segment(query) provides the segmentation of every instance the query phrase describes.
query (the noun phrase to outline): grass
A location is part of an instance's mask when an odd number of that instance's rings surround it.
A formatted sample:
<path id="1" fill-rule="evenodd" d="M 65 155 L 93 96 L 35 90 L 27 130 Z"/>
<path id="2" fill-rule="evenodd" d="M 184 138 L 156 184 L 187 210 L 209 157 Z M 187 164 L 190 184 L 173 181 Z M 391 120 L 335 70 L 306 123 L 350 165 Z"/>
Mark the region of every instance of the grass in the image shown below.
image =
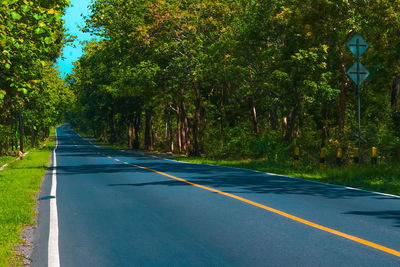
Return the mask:
<path id="1" fill-rule="evenodd" d="M 33 150 L 21 161 L 17 161 L 0 172 L 0 262 L 0 266 L 19 266 L 23 264 L 22 257 L 15 253 L 15 247 L 21 243 L 20 235 L 25 225 L 31 225 L 35 223 L 34 219 L 35 213 L 34 209 L 35 203 L 35 196 L 39 191 L 43 175 L 48 167 L 51 152 L 54 146 L 54 141 L 48 141 L 47 146 L 42 149 Z M 50 140 L 54 140 L 54 133 L 52 133 Z"/>
<path id="2" fill-rule="evenodd" d="M 400 163 L 381 163 L 375 166 L 369 165 L 338 167 L 327 168 L 322 170 L 305 167 L 294 168 L 288 164 L 282 164 L 261 159 L 259 160 L 252 159 L 232 160 L 227 160 L 193 157 L 176 157 L 177 160 L 194 163 L 206 164 L 210 164 L 222 166 L 250 169 L 279 174 L 310 180 L 327 183 L 348 186 L 373 191 L 392 194 L 396 195 L 400 195 Z"/>
<path id="3" fill-rule="evenodd" d="M 6 156 L 0 156 L 0 167 L 1 167 L 5 164 L 15 159 L 16 159 L 16 157 Z"/>

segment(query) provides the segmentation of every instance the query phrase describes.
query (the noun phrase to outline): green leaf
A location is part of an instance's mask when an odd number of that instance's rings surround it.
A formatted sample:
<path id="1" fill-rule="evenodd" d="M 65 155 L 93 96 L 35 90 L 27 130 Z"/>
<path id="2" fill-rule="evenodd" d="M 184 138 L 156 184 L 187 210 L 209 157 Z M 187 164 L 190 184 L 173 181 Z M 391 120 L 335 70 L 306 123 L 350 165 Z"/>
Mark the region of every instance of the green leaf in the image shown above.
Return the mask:
<path id="1" fill-rule="evenodd" d="M 58 22 L 59 20 L 60 22 L 61 16 L 61 14 L 57 13 L 55 13 L 54 16 Z"/>
<path id="2" fill-rule="evenodd" d="M 8 63 L 6 63 L 5 66 L 6 69 L 10 69 L 11 67 L 12 66 Z"/>
<path id="3" fill-rule="evenodd" d="M 48 37 L 45 38 L 45 43 L 49 45 L 50 44 L 52 43 L 52 38 Z"/>
<path id="4" fill-rule="evenodd" d="M 21 15 L 14 11 L 11 13 L 12 18 L 16 20 L 19 20 L 23 17 Z"/>
<path id="5" fill-rule="evenodd" d="M 43 28 L 38 27 L 38 28 L 35 29 L 35 33 L 39 35 L 46 32 L 45 31 Z"/>
<path id="6" fill-rule="evenodd" d="M 23 88 L 19 88 L 18 91 L 24 93 L 22 94 L 27 94 L 28 90 L 27 92 L 27 89 Z"/>
<path id="7" fill-rule="evenodd" d="M 30 6 L 26 5 L 22 5 L 22 9 L 24 13 L 28 12 L 31 8 Z"/>

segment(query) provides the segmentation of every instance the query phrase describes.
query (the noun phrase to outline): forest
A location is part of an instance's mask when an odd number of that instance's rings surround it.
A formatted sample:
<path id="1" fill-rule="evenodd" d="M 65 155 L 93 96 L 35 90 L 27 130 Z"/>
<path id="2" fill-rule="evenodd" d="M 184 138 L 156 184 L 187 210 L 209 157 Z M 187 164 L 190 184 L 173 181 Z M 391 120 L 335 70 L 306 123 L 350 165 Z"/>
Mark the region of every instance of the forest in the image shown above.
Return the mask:
<path id="1" fill-rule="evenodd" d="M 54 63 L 61 54 L 61 50 L 67 39 L 61 18 L 65 9 L 69 4 L 69 0 L 35 0 L 34 2 L 25 0 L 5 0 L 0 2 L 0 139 L 0 156 L 20 150 L 24 152 L 28 148 L 37 146 L 42 139 L 49 136 L 50 127 L 63 121 L 66 109 L 72 102 L 74 97 L 70 89 L 59 76 L 59 71 L 54 67 Z"/>
<path id="2" fill-rule="evenodd" d="M 3 51 L 0 55 L 0 150 L 4 155 L 19 143 L 22 147 L 30 139 L 33 146 L 37 137 L 46 137 L 50 126 L 66 120 L 80 132 L 112 144 L 121 144 L 129 148 L 171 152 L 179 154 L 225 158 L 264 158 L 275 161 L 284 161 L 292 158 L 294 148 L 299 147 L 302 160 L 308 163 L 318 163 L 321 148 L 327 148 L 327 159 L 332 161 L 341 148 L 346 162 L 350 160 L 360 137 L 362 158 L 369 159 L 371 146 L 377 147 L 381 161 L 395 161 L 400 147 L 400 2 L 393 0 L 339 0 L 335 1 L 323 0 L 297 1 L 288 0 L 249 1 L 239 0 L 196 1 L 156 0 L 96 0 L 89 6 L 91 13 L 83 30 L 97 37 L 86 43 L 83 56 L 76 62 L 73 72 L 62 81 L 53 65 L 68 39 L 64 32 L 61 16 L 68 2 L 45 0 L 31 2 L 20 0 L 2 1 L 0 21 L 0 41 Z M 371 73 L 361 87 L 361 135 L 358 134 L 357 105 L 357 87 L 346 73 L 356 60 L 346 45 L 357 32 L 370 44 L 360 61 Z"/>
<path id="3" fill-rule="evenodd" d="M 92 15 L 86 19 L 86 30 L 99 38 L 86 44 L 85 53 L 76 64 L 74 71 L 66 80 L 78 98 L 68 115 L 68 120 L 79 129 L 109 143 L 122 143 L 131 148 L 220 157 L 265 157 L 272 160 L 284 160 L 291 156 L 295 147 L 300 147 L 300 156 L 310 163 L 318 161 L 321 148 L 327 148 L 328 157 L 336 157 L 336 150 L 342 148 L 346 159 L 351 157 L 358 140 L 357 101 L 357 87 L 346 73 L 356 59 L 346 46 L 355 33 L 361 34 L 370 46 L 360 60 L 371 74 L 361 87 L 361 151 L 366 159 L 372 146 L 378 147 L 380 159 L 387 161 L 394 160 L 400 147 L 400 30 L 400 2 L 391 0 L 378 1 L 340 0 L 283 1 L 279 0 L 257 1 L 228 0 L 210 1 L 191 1 L 159 0 L 149 1 L 95 0 L 90 7 Z"/>

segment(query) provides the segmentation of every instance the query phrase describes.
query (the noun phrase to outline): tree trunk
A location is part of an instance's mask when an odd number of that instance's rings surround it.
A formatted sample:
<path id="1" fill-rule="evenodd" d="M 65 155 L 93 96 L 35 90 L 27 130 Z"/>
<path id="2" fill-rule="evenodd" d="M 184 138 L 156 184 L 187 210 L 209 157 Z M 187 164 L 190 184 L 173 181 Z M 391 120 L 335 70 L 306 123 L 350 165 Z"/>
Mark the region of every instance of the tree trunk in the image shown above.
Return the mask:
<path id="1" fill-rule="evenodd" d="M 200 130 L 201 120 L 201 107 L 202 109 L 200 91 L 199 87 L 197 83 L 193 84 L 194 89 L 196 98 L 195 103 L 195 116 L 193 126 L 193 143 L 194 147 L 193 148 L 193 152 L 192 152 L 194 156 L 200 156 L 200 152 L 198 140 L 198 134 Z"/>
<path id="2" fill-rule="evenodd" d="M 172 121 L 171 117 L 169 117 L 168 124 L 168 133 L 170 148 L 170 152 L 173 153 L 174 151 L 174 140 L 173 136 Z"/>
<path id="3" fill-rule="evenodd" d="M 299 112 L 300 104 L 300 100 L 298 100 L 294 105 L 292 109 L 287 118 L 287 125 L 286 134 L 285 138 L 289 141 L 292 141 L 293 137 L 294 127 L 295 129 L 295 123 L 297 116 Z"/>
<path id="4" fill-rule="evenodd" d="M 132 137 L 134 133 L 134 127 L 132 123 L 129 123 L 128 128 L 128 147 L 131 151 L 133 148 L 133 146 Z"/>
<path id="5" fill-rule="evenodd" d="M 13 150 L 18 150 L 18 137 L 16 134 L 16 132 L 20 131 L 18 129 L 18 118 L 16 114 L 15 121 L 15 131 L 14 131 L 12 136 L 13 144 Z"/>
<path id="6" fill-rule="evenodd" d="M 342 81 L 341 83 L 339 99 L 337 103 L 338 113 L 339 132 L 339 136 L 341 139 L 344 135 L 345 119 L 346 109 L 347 93 L 350 86 L 349 80 L 347 75 L 346 68 L 343 58 L 344 57 L 343 50 L 343 44 L 339 45 L 340 67 L 342 77 Z"/>
<path id="7" fill-rule="evenodd" d="M 183 150 L 184 150 L 186 155 L 188 156 L 189 154 L 189 148 L 191 143 L 189 137 L 189 122 L 187 117 L 185 113 L 183 116 L 182 127 L 182 134 L 183 146 Z"/>
<path id="8" fill-rule="evenodd" d="M 20 151 L 23 152 L 24 152 L 24 129 L 23 118 L 21 112 L 18 113 L 19 119 L 19 130 Z"/>
<path id="9" fill-rule="evenodd" d="M 224 147 L 225 134 L 224 133 L 224 107 L 223 102 L 221 99 L 220 110 L 220 135 L 221 143 L 221 147 Z"/>
<path id="10" fill-rule="evenodd" d="M 257 118 L 257 114 L 255 104 L 254 94 L 252 94 L 251 97 L 250 101 L 251 111 L 251 117 L 253 126 L 253 130 L 255 134 L 258 134 L 259 132 L 259 130 Z"/>
<path id="11" fill-rule="evenodd" d="M 180 155 L 182 152 L 182 134 L 181 119 L 180 108 L 178 107 L 176 108 L 177 118 L 177 129 L 178 145 L 178 149 Z"/>
<path id="12" fill-rule="evenodd" d="M 287 118 L 285 115 L 282 119 L 282 136 L 285 137 L 286 135 L 288 122 L 287 124 Z"/>
<path id="13" fill-rule="evenodd" d="M 152 132 L 152 125 L 151 121 L 152 117 L 151 110 L 150 108 L 146 110 L 145 115 L 145 134 L 144 141 L 145 149 L 150 151 L 153 150 L 152 141 L 151 130 Z"/>
<path id="14" fill-rule="evenodd" d="M 188 118 L 187 118 L 183 103 L 181 105 L 180 111 L 181 129 L 181 133 L 182 149 L 188 156 L 188 146 L 190 143 L 189 136 L 189 127 Z"/>
<path id="15" fill-rule="evenodd" d="M 394 77 L 392 84 L 391 101 L 391 106 L 394 111 L 396 111 L 398 110 L 400 94 L 400 77 L 396 77 L 395 79 Z"/>
<path id="16" fill-rule="evenodd" d="M 276 107 L 273 107 L 273 109 L 271 113 L 270 114 L 270 123 L 271 127 L 273 130 L 277 130 L 279 125 L 278 118 L 278 111 Z"/>
<path id="17" fill-rule="evenodd" d="M 134 132 L 135 140 L 134 138 L 133 148 L 138 149 L 139 149 L 140 146 L 139 141 L 139 134 L 141 123 L 141 112 L 137 112 L 137 113 L 134 118 L 134 122 L 133 124 L 134 128 Z"/>
<path id="18" fill-rule="evenodd" d="M 109 116 L 109 120 L 108 124 L 109 122 L 110 132 L 110 140 L 109 138 L 110 143 L 115 143 L 116 139 L 116 131 L 115 126 L 114 117 L 112 113 L 111 112 Z"/>
<path id="19" fill-rule="evenodd" d="M 31 125 L 31 147 L 34 148 L 35 146 L 36 136 L 36 132 L 34 128 L 34 124 L 32 122 Z"/>

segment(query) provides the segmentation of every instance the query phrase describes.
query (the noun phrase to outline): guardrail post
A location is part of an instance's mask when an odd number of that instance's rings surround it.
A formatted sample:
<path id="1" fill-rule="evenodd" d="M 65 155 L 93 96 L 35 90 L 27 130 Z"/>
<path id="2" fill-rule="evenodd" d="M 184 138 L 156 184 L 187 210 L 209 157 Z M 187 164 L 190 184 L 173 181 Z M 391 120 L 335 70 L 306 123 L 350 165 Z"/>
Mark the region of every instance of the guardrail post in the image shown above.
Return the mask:
<path id="1" fill-rule="evenodd" d="M 299 159 L 300 151 L 299 147 L 296 147 L 294 151 L 294 155 L 293 158 L 294 162 L 294 166 L 296 169 L 299 165 Z"/>
<path id="2" fill-rule="evenodd" d="M 355 164 L 359 164 L 360 160 L 359 155 L 359 148 L 354 148 L 353 155 L 353 161 Z"/>
<path id="3" fill-rule="evenodd" d="M 373 164 L 373 165 L 377 164 L 377 158 L 378 152 L 376 147 L 372 147 L 371 152 L 371 164 Z"/>
<path id="4" fill-rule="evenodd" d="M 326 149 L 324 146 L 321 150 L 320 155 L 320 163 L 319 165 L 320 169 L 323 169 L 325 165 L 326 159 Z"/>
<path id="5" fill-rule="evenodd" d="M 341 166 L 342 164 L 343 151 L 342 148 L 338 148 L 337 150 L 336 163 L 338 166 Z"/>

